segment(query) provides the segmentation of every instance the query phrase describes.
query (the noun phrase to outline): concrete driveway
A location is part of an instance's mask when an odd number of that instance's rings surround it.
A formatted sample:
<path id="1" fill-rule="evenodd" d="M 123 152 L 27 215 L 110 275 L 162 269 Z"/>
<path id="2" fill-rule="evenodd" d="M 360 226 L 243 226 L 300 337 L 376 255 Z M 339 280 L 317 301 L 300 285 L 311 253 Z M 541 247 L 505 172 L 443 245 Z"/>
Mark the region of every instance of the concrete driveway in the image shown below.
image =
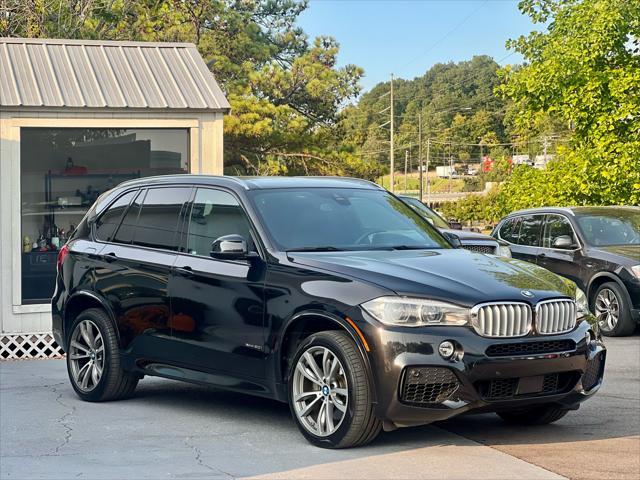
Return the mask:
<path id="1" fill-rule="evenodd" d="M 597 396 L 556 424 L 526 429 L 505 426 L 493 414 L 465 417 L 430 426 L 404 429 L 382 434 L 371 445 L 358 449 L 331 451 L 309 446 L 297 430 L 285 404 L 166 380 L 147 378 L 141 382 L 132 400 L 98 404 L 80 402 L 68 383 L 64 360 L 0 362 L 0 479 L 46 478 L 141 478 L 238 478 L 242 477 L 332 479 L 416 478 L 463 479 L 640 478 L 640 336 L 608 340 L 609 354 L 604 386 Z"/>

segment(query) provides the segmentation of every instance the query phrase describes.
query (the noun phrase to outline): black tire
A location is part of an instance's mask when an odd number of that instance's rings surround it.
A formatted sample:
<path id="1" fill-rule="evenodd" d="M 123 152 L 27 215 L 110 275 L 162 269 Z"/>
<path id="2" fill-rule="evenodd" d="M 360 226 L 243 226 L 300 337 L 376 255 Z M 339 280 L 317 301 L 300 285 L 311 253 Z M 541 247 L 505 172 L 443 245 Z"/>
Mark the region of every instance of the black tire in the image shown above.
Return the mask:
<path id="1" fill-rule="evenodd" d="M 522 425 L 544 425 L 552 423 L 564 417 L 569 411 L 553 405 L 545 405 L 543 406 L 514 411 L 497 412 L 497 415 L 504 421 L 511 424 Z"/>
<path id="2" fill-rule="evenodd" d="M 594 295 L 591 303 L 592 311 L 596 311 L 596 300 L 603 291 L 607 290 L 613 293 L 617 300 L 619 307 L 619 315 L 617 323 L 613 329 L 604 327 L 600 324 L 600 330 L 603 335 L 615 337 L 620 336 L 627 336 L 632 334 L 635 330 L 636 326 L 636 322 L 632 319 L 631 314 L 630 306 L 624 291 L 616 282 L 608 282 L 599 286 Z"/>
<path id="3" fill-rule="evenodd" d="M 70 382 L 76 393 L 84 401 L 97 402 L 123 399 L 129 397 L 134 391 L 140 378 L 135 374 L 124 371 L 122 367 L 117 336 L 115 329 L 108 315 L 101 309 L 93 308 L 81 312 L 74 321 L 69 331 L 66 363 Z M 102 338 L 102 344 L 104 348 L 103 367 L 99 380 L 90 391 L 83 390 L 74 377 L 72 369 L 71 353 L 73 349 L 70 343 L 74 333 L 81 323 L 90 320 L 97 328 Z"/>
<path id="4" fill-rule="evenodd" d="M 333 449 L 346 448 L 364 445 L 370 442 L 378 435 L 382 428 L 382 422 L 375 417 L 372 401 L 372 386 L 366 370 L 364 361 L 356 345 L 347 333 L 339 331 L 326 331 L 314 334 L 304 339 L 298 347 L 289 366 L 288 382 L 289 402 L 292 415 L 300 431 L 310 443 L 319 447 Z M 300 358 L 303 354 L 314 347 L 324 347 L 339 359 L 344 371 L 347 381 L 348 401 L 345 415 L 342 422 L 333 434 L 326 436 L 318 436 L 308 430 L 297 416 L 293 400 L 293 373 Z"/>

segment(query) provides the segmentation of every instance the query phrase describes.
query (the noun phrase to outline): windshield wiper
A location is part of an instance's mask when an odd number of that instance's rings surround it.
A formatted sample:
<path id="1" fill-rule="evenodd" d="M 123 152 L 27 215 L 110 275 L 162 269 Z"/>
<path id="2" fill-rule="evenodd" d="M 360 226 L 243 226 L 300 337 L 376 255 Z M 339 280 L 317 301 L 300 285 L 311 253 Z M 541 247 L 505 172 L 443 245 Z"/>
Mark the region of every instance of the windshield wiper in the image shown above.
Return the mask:
<path id="1" fill-rule="evenodd" d="M 334 252 L 345 251 L 345 249 L 340 248 L 332 246 L 316 246 L 314 247 L 302 247 L 290 249 L 286 250 L 286 253 L 295 252 Z"/>

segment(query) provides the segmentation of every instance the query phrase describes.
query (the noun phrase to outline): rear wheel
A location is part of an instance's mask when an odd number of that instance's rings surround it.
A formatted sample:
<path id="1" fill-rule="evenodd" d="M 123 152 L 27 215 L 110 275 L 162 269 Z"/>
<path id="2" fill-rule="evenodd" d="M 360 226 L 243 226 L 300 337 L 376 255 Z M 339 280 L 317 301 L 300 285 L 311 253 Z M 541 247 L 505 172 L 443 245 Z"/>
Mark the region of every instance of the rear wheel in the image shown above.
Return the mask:
<path id="1" fill-rule="evenodd" d="M 593 309 L 599 326 L 603 334 L 609 336 L 624 336 L 632 334 L 637 326 L 631 317 L 630 307 L 627 302 L 625 293 L 617 283 L 613 282 L 608 282 L 601 285 L 596 291 L 593 302 Z"/>
<path id="2" fill-rule="evenodd" d="M 362 357 L 354 342 L 346 333 L 337 331 L 327 331 L 314 334 L 303 341 L 297 350 L 289 369 L 289 403 L 294 418 L 301 432 L 312 444 L 326 448 L 346 448 L 365 444 L 373 440 L 381 430 L 382 424 L 374 415 L 371 400 L 371 387 Z"/>
<path id="3" fill-rule="evenodd" d="M 67 369 L 72 386 L 80 398 L 87 401 L 103 401 L 120 399 L 130 396 L 136 388 L 138 377 L 134 374 L 122 370 L 116 332 L 108 316 L 102 309 L 88 309 L 80 314 L 72 324 L 68 345 L 67 360 Z"/>
<path id="4" fill-rule="evenodd" d="M 498 412 L 497 414 L 501 419 L 510 424 L 527 425 L 543 425 L 552 423 L 564 417 L 569 411 L 553 405 L 545 405 L 537 407 L 514 411 Z"/>

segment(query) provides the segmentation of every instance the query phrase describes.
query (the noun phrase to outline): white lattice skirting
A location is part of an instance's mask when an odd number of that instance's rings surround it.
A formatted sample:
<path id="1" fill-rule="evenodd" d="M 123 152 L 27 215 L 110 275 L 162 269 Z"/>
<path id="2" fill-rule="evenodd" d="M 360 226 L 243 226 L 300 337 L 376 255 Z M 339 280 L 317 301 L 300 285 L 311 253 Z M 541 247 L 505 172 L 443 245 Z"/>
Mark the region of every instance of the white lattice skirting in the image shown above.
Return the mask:
<path id="1" fill-rule="evenodd" d="M 0 360 L 21 359 L 50 358 L 61 357 L 63 354 L 50 332 L 43 333 L 26 333 L 16 334 L 0 333 Z"/>

